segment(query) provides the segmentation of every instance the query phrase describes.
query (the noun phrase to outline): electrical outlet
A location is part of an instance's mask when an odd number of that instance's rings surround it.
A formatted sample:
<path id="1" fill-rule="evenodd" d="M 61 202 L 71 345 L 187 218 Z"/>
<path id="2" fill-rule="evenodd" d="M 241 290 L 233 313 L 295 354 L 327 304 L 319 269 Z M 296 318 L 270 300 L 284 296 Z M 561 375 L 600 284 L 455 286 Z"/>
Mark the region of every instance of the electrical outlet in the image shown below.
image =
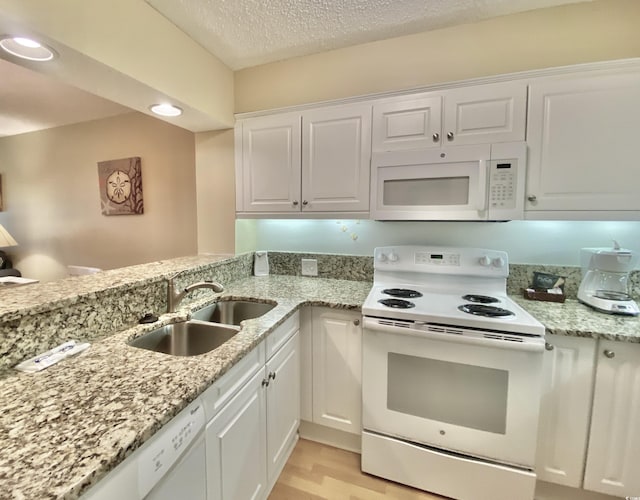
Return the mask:
<path id="1" fill-rule="evenodd" d="M 317 263 L 317 259 L 302 259 L 301 265 L 302 275 L 305 276 L 318 276 Z"/>

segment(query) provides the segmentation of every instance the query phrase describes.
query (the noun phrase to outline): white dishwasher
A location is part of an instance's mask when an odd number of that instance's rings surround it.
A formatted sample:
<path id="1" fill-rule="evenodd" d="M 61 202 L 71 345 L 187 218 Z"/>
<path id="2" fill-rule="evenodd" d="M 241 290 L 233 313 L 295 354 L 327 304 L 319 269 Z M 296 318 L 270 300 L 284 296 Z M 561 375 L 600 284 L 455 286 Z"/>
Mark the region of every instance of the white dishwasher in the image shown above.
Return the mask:
<path id="1" fill-rule="evenodd" d="M 174 500 L 180 498 L 195 500 L 206 500 L 206 463 L 204 433 L 205 421 L 204 411 L 201 399 L 197 398 L 130 456 L 103 479 L 82 496 L 82 500 L 152 500 Z"/>

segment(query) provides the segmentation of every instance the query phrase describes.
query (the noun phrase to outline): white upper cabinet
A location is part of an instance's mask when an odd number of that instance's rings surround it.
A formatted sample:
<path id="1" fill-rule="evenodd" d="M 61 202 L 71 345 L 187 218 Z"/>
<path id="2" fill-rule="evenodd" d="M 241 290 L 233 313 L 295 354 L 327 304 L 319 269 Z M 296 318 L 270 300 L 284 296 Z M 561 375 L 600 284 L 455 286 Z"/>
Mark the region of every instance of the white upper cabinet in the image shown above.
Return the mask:
<path id="1" fill-rule="evenodd" d="M 371 105 L 351 105 L 314 110 L 304 113 L 302 117 L 303 130 L 302 145 L 302 211 L 369 211 L 369 180 L 371 145 Z"/>
<path id="2" fill-rule="evenodd" d="M 439 92 L 432 92 L 390 99 L 374 105 L 373 116 L 373 151 L 388 151 L 435 147 L 448 145 L 487 144 L 491 143 L 523 141 L 525 137 L 527 86 L 526 82 L 519 81 L 488 84 L 457 88 Z"/>
<path id="3" fill-rule="evenodd" d="M 287 113 L 242 120 L 236 127 L 236 212 L 296 215 L 307 212 L 367 212 L 369 207 L 369 177 L 371 146 L 371 106 L 367 104 L 334 106 L 297 113 Z"/>
<path id="4" fill-rule="evenodd" d="M 296 212 L 300 210 L 296 205 L 300 198 L 300 165 L 301 143 L 300 127 L 301 119 L 299 114 L 283 114 L 248 120 L 243 123 L 240 131 L 236 131 L 236 138 L 241 137 L 241 149 L 236 151 L 236 156 L 242 159 L 236 169 L 237 197 L 237 210 L 251 212 L 273 211 L 278 212 Z"/>
<path id="5" fill-rule="evenodd" d="M 589 75 L 539 78 L 530 83 L 528 136 L 529 156 L 527 183 L 527 218 L 610 219 L 622 219 L 637 218 L 640 205 L 637 184 L 640 167 L 638 140 L 640 129 L 640 71 L 619 71 Z"/>

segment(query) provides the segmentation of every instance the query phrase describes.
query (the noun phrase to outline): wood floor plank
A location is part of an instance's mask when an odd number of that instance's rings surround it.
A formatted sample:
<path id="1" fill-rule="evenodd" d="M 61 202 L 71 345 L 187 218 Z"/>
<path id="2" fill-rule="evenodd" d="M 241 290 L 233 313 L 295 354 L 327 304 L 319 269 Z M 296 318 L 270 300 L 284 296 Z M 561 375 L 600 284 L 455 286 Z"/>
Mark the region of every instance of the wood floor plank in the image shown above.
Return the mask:
<path id="1" fill-rule="evenodd" d="M 445 498 L 363 473 L 360 469 L 360 455 L 354 453 L 300 438 L 269 497 L 269 500 L 445 500 Z"/>

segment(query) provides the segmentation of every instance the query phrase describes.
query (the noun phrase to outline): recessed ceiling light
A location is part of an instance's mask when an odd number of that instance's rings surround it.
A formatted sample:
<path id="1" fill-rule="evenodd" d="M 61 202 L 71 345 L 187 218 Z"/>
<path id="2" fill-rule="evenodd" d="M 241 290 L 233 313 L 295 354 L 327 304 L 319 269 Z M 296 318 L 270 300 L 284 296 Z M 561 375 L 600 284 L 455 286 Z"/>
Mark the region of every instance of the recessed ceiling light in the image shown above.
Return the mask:
<path id="1" fill-rule="evenodd" d="M 183 110 L 180 108 L 171 104 L 165 104 L 157 104 L 150 106 L 150 110 L 154 113 L 161 116 L 172 117 L 178 116 L 182 114 Z"/>
<path id="2" fill-rule="evenodd" d="M 49 47 L 40 43 L 35 40 L 23 37 L 18 37 L 6 35 L 0 37 L 0 47 L 7 52 L 17 57 L 34 61 L 48 61 L 54 59 L 57 55 L 55 51 Z"/>

